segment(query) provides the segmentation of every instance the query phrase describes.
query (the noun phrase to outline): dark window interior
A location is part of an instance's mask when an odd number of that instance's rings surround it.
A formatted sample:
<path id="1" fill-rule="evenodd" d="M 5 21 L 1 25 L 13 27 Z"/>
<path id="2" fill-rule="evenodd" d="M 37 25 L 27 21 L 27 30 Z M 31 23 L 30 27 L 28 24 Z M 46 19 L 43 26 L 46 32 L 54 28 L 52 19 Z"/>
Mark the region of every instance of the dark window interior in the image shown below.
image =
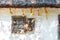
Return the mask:
<path id="1" fill-rule="evenodd" d="M 12 16 L 12 28 L 11 26 L 12 30 L 12 33 L 24 33 L 29 32 L 34 30 L 35 24 L 35 19 L 33 18 L 28 18 L 24 16 L 25 17 L 21 16 Z"/>
<path id="2" fill-rule="evenodd" d="M 21 16 L 12 16 L 12 33 L 17 33 L 17 31 L 21 31 L 19 30 L 23 29 L 23 25 L 26 20 L 26 18 Z"/>
<path id="3" fill-rule="evenodd" d="M 60 40 L 60 15 L 58 15 L 59 26 L 58 27 L 58 36 L 59 40 Z"/>

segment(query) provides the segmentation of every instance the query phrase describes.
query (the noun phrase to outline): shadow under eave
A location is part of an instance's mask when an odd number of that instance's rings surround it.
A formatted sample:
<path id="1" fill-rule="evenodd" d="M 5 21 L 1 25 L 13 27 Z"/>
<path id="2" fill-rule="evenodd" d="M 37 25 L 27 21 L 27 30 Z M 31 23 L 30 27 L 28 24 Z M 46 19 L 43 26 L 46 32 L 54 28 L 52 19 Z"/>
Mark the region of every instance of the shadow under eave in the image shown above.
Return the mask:
<path id="1" fill-rule="evenodd" d="M 46 3 L 41 4 L 37 3 L 38 4 L 29 4 L 31 5 L 27 4 L 23 5 L 18 4 L 10 5 L 6 5 L 4 4 L 0 5 L 0 8 L 38 8 L 45 7 L 56 8 L 60 8 L 60 4 L 44 4 Z"/>

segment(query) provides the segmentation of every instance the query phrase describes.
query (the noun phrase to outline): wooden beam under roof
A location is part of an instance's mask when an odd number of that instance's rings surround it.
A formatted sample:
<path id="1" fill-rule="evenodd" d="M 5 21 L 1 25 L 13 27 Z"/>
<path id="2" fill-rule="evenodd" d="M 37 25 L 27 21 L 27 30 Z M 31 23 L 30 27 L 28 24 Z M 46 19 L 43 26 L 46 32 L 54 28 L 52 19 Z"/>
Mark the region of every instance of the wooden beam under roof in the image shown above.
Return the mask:
<path id="1" fill-rule="evenodd" d="M 25 4 L 27 5 L 0 5 L 0 8 L 38 8 L 45 7 L 56 8 L 60 8 L 60 4 L 33 4 L 29 5 Z"/>
<path id="2" fill-rule="evenodd" d="M 30 5 L 21 5 L 23 6 L 17 5 L 0 5 L 0 8 L 32 8 L 30 7 L 34 8 L 38 8 L 39 6 L 39 8 L 44 7 L 56 8 L 60 8 L 60 4 L 56 5 L 57 4 L 35 4 L 37 5 L 32 4 Z"/>

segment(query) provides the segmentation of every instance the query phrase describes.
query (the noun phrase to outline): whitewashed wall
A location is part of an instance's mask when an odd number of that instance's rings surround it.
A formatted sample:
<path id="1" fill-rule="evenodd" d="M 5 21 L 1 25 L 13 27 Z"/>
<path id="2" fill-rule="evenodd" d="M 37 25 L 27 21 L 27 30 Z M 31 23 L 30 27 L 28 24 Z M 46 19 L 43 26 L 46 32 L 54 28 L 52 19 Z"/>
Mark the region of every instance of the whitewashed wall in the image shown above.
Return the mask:
<path id="1" fill-rule="evenodd" d="M 48 12 L 48 20 L 46 20 L 46 17 L 45 19 L 43 8 L 40 8 L 41 16 L 38 17 L 37 14 L 37 12 L 38 14 L 37 9 L 33 9 L 33 13 L 36 15 L 32 16 L 33 17 L 35 18 L 35 32 L 30 34 L 26 33 L 28 34 L 12 34 L 11 31 L 11 24 L 12 20 L 11 22 L 11 16 L 9 12 L 9 9 L 7 8 L 0 8 L 0 40 L 58 40 L 58 14 L 60 13 L 60 9 L 55 8 L 57 9 L 53 8 L 47 8 Z M 12 9 L 14 10 L 13 14 L 14 13 L 13 15 L 21 15 L 22 14 L 21 9 L 15 9 L 17 10 Z M 29 13 L 29 9 L 23 9 L 25 10 L 25 15 L 28 17 L 32 17 L 28 15 L 31 15 Z"/>

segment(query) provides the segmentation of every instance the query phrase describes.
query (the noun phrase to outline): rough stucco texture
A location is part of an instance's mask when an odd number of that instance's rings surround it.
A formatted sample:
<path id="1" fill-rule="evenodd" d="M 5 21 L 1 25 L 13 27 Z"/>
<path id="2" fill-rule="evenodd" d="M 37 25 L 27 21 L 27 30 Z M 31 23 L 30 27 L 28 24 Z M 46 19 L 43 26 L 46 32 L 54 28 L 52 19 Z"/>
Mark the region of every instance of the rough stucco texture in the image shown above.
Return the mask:
<path id="1" fill-rule="evenodd" d="M 48 20 L 47 21 L 44 15 L 43 15 L 40 17 L 36 16 L 35 18 L 34 16 L 35 20 L 35 29 L 34 33 L 28 34 L 30 33 L 24 34 L 12 34 L 11 31 L 11 16 L 7 15 L 2 15 L 1 13 L 0 18 L 0 40 L 58 40 L 58 17 L 59 16 L 55 15 L 52 14 L 48 16 Z"/>

